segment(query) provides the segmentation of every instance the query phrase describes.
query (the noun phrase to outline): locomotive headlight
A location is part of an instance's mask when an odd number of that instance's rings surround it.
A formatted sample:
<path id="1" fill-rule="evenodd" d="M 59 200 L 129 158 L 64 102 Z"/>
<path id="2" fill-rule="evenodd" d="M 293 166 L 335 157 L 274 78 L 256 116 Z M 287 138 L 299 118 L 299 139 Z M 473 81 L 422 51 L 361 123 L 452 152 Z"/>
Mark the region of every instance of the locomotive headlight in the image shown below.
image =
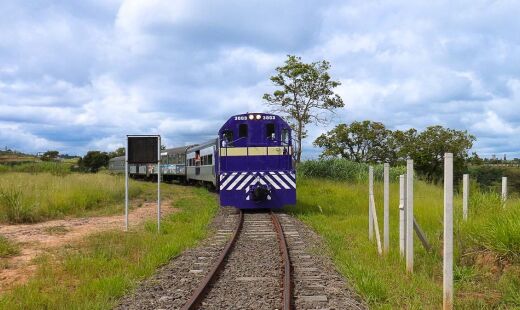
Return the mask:
<path id="1" fill-rule="evenodd" d="M 253 120 L 254 119 L 254 115 L 250 114 L 249 117 L 250 120 Z"/>
<path id="2" fill-rule="evenodd" d="M 261 119 L 261 115 L 256 115 L 256 119 L 259 120 Z"/>

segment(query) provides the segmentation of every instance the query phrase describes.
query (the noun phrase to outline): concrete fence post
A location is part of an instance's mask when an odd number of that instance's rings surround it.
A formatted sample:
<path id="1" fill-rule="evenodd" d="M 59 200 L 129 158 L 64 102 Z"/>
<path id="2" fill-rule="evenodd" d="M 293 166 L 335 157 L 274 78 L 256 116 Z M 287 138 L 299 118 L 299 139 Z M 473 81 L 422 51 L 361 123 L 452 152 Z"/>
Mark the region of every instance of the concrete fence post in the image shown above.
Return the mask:
<path id="1" fill-rule="evenodd" d="M 444 164 L 444 217 L 443 264 L 443 309 L 453 309 L 453 153 L 445 153 Z"/>
<path id="2" fill-rule="evenodd" d="M 469 176 L 468 174 L 464 174 L 463 177 L 463 220 L 467 221 L 468 215 L 468 206 L 469 186 Z"/>
<path id="3" fill-rule="evenodd" d="M 504 207 L 507 199 L 507 177 L 502 177 L 502 193 L 501 198 L 502 196 L 502 202 L 504 203 Z"/>
<path id="4" fill-rule="evenodd" d="M 385 162 L 384 167 L 384 203 L 383 234 L 383 251 L 385 254 L 388 253 L 389 247 L 389 164 Z"/>
<path id="5" fill-rule="evenodd" d="M 400 180 L 400 184 L 399 215 L 399 244 L 400 254 L 402 258 L 405 254 L 405 208 L 406 194 L 405 196 L 406 190 L 406 182 L 405 175 L 400 175 L 399 180 Z"/>
<path id="6" fill-rule="evenodd" d="M 373 167 L 370 166 L 369 169 L 369 213 L 369 217 L 368 215 L 369 221 L 369 240 L 372 241 L 373 239 L 373 235 L 374 231 L 373 226 L 372 204 L 373 190 Z"/>
<path id="7" fill-rule="evenodd" d="M 406 177 L 407 175 L 406 186 L 406 242 L 405 246 L 406 250 L 406 268 L 408 273 L 413 273 L 413 224 L 414 220 L 413 209 L 413 187 L 414 167 L 413 160 L 409 159 L 407 162 L 407 170 Z"/>

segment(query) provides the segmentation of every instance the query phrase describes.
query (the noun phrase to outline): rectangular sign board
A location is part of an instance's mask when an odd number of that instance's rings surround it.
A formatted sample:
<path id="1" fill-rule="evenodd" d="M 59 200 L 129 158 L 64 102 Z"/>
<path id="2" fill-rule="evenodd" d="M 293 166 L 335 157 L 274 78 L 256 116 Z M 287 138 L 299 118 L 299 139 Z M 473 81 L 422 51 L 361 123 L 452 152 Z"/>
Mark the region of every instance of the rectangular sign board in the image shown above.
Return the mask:
<path id="1" fill-rule="evenodd" d="M 128 164 L 135 164 L 156 163 L 158 160 L 158 150 L 159 136 L 128 136 Z"/>

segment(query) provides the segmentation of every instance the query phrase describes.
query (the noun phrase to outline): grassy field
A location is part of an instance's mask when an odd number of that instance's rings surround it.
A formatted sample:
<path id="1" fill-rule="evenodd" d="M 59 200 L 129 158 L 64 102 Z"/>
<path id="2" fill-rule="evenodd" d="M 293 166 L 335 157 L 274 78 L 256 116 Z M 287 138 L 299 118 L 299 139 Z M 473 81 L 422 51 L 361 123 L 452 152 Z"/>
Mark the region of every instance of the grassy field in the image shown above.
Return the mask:
<path id="1" fill-rule="evenodd" d="M 124 198 L 124 178 L 120 176 L 113 176 L 106 173 L 90 174 L 83 174 L 77 173 L 62 175 L 57 175 L 49 173 L 42 173 L 34 174 L 10 172 L 0 174 L 0 222 L 7 223 L 22 223 L 35 222 L 67 216 L 106 215 L 120 212 L 121 204 Z M 130 190 L 131 197 L 140 198 L 152 197 L 155 193 L 156 185 L 152 183 L 131 181 Z"/>
<path id="2" fill-rule="evenodd" d="M 373 308 L 387 309 L 402 308 L 424 308 L 439 309 L 442 304 L 442 247 L 443 191 L 441 187 L 417 181 L 415 185 L 414 215 L 433 245 L 434 253 L 426 253 L 416 236 L 414 242 L 415 264 L 413 276 L 406 274 L 404 261 L 399 257 L 398 240 L 398 183 L 391 183 L 390 242 L 390 253 L 385 257 L 379 257 L 375 242 L 368 242 L 368 185 L 364 182 L 356 183 L 315 178 L 299 177 L 298 182 L 298 202 L 296 208 L 289 210 L 316 230 L 325 240 L 330 253 L 339 269 Z M 461 196 L 455 195 L 456 218 L 454 222 L 456 262 L 455 271 L 456 307 L 466 309 L 491 308 L 520 308 L 520 199 L 509 200 L 506 209 L 502 209 L 499 194 L 481 193 L 474 187 L 471 194 L 469 222 L 461 222 Z M 375 186 L 376 204 L 382 234 L 382 184 L 378 182 Z"/>
<path id="3" fill-rule="evenodd" d="M 19 253 L 19 249 L 17 245 L 6 238 L 0 235 L 0 258 L 3 258 L 15 255 Z"/>
<path id="4" fill-rule="evenodd" d="M 135 285 L 137 281 L 151 275 L 159 265 L 164 264 L 187 248 L 192 246 L 207 234 L 207 225 L 218 209 L 215 195 L 198 188 L 167 185 L 174 200 L 173 206 L 180 211 L 172 214 L 162 221 L 162 233 L 157 235 L 155 223 L 152 221 L 128 233 L 117 230 L 96 234 L 79 243 L 73 244 L 52 254 L 39 258 L 37 275 L 26 284 L 0 296 L 0 308 L 5 309 L 111 309 L 118 298 Z"/>

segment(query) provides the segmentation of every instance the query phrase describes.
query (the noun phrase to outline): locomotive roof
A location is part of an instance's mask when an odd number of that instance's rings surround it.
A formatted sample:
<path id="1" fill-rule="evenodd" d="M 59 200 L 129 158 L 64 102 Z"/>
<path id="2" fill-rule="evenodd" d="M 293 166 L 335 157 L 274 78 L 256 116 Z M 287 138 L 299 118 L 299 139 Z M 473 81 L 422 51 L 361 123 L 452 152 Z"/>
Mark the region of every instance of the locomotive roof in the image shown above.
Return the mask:
<path id="1" fill-rule="evenodd" d="M 246 113 L 233 115 L 223 124 L 219 131 L 219 133 L 225 128 L 231 124 L 238 122 L 242 123 L 247 122 L 253 123 L 266 121 L 287 124 L 285 120 L 278 115 L 270 113 L 264 113 L 248 112 Z M 265 116 L 271 116 L 275 118 L 270 118 L 266 119 Z"/>

